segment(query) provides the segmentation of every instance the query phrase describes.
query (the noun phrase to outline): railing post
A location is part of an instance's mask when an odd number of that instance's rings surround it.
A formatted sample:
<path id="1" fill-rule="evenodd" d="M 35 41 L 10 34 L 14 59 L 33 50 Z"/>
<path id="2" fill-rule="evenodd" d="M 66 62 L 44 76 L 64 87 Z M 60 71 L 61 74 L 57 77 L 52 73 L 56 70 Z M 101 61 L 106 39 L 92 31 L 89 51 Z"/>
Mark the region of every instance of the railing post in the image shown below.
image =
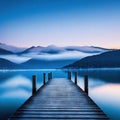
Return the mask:
<path id="1" fill-rule="evenodd" d="M 69 71 L 68 73 L 68 80 L 69 78 Z"/>
<path id="2" fill-rule="evenodd" d="M 50 73 L 48 73 L 48 82 L 50 79 Z"/>
<path id="3" fill-rule="evenodd" d="M 34 74 L 32 77 L 32 96 L 36 91 L 36 76 Z"/>
<path id="4" fill-rule="evenodd" d="M 43 85 L 47 84 L 46 83 L 46 73 L 43 73 Z"/>
<path id="5" fill-rule="evenodd" d="M 84 78 L 84 89 L 88 96 L 88 75 L 85 75 Z"/>
<path id="6" fill-rule="evenodd" d="M 68 72 L 68 79 L 71 80 L 71 72 Z"/>
<path id="7" fill-rule="evenodd" d="M 77 72 L 75 72 L 75 83 L 77 86 Z"/>
<path id="8" fill-rule="evenodd" d="M 69 78 L 71 81 L 71 71 L 69 74 Z"/>
<path id="9" fill-rule="evenodd" d="M 50 74 L 50 81 L 52 78 L 52 71 Z"/>

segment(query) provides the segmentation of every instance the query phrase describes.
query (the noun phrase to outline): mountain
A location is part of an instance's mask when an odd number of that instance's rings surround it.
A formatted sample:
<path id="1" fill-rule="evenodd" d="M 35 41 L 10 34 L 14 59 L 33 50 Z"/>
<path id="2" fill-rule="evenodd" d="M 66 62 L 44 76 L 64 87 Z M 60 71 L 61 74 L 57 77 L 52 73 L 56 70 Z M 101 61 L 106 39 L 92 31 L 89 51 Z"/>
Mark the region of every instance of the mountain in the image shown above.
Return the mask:
<path id="1" fill-rule="evenodd" d="M 88 46 L 73 46 L 59 47 L 54 45 L 50 45 L 46 47 L 40 46 L 33 46 L 29 48 L 24 48 L 16 47 L 11 45 L 3 44 L 5 43 L 0 43 L 0 48 L 14 53 L 26 54 L 30 53 L 34 54 L 32 53 L 37 54 L 45 54 L 43 53 L 52 54 L 56 54 L 68 51 L 77 51 L 87 53 L 98 53 L 105 52 L 110 50 L 112 49 L 101 48 L 103 47 Z"/>
<path id="2" fill-rule="evenodd" d="M 22 48 L 9 45 L 3 44 L 5 43 L 0 43 L 0 48 L 4 49 L 11 52 L 16 53 L 24 51 L 26 48 Z"/>
<path id="3" fill-rule="evenodd" d="M 30 69 L 28 68 L 32 69 L 30 68 L 35 69 L 50 69 L 48 68 L 52 69 L 56 68 L 60 68 L 75 61 L 76 60 L 68 60 L 70 59 L 66 60 L 43 60 L 35 59 L 32 59 L 28 60 L 28 61 L 21 64 L 22 68 L 25 68 Z"/>
<path id="4" fill-rule="evenodd" d="M 7 50 L 0 48 L 0 55 L 4 55 L 13 54 L 13 53 Z"/>
<path id="5" fill-rule="evenodd" d="M 0 42 L 0 46 L 3 48 L 0 48 L 0 58 L 2 58 L 9 61 L 10 62 L 15 63 L 15 67 L 14 68 L 21 68 L 21 69 L 28 68 L 32 69 L 33 68 L 60 68 L 64 66 L 72 63 L 83 58 L 88 56 L 97 55 L 104 52 L 109 51 L 110 51 L 110 49 L 100 48 L 101 47 L 87 46 L 75 46 L 59 47 L 54 45 L 50 45 L 46 47 L 38 46 L 33 46 L 18 53 L 18 51 L 23 50 L 23 49 L 11 46 L 1 43 Z M 4 64 L 5 68 L 7 65 L 8 64 Z M 10 52 L 13 51 L 15 52 Z"/>
<path id="6" fill-rule="evenodd" d="M 86 57 L 80 60 L 75 62 L 72 64 L 66 66 L 63 68 L 113 68 L 120 67 L 120 50 L 113 50 L 115 51 L 111 51 L 103 53 L 98 55 L 94 55 L 92 56 Z"/>
<path id="7" fill-rule="evenodd" d="M 18 65 L 5 59 L 1 58 L 0 59 L 0 69 L 14 69 L 20 67 Z"/>
<path id="8" fill-rule="evenodd" d="M 20 53 L 23 54 L 30 53 L 34 53 L 39 54 L 44 47 L 40 46 L 34 47 L 36 46 L 33 46 L 27 49 Z"/>

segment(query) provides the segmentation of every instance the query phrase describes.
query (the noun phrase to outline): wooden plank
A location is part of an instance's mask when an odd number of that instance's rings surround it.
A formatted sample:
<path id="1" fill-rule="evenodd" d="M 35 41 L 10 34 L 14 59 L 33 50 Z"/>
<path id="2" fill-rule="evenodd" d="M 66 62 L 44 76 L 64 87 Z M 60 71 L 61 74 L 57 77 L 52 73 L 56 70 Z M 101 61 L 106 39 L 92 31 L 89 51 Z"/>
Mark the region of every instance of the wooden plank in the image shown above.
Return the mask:
<path id="1" fill-rule="evenodd" d="M 85 120 L 89 119 L 94 120 L 100 120 L 98 119 L 104 120 L 108 120 L 108 118 L 104 113 L 91 99 L 85 92 L 71 81 L 63 78 L 59 79 L 53 79 L 51 80 L 38 90 L 34 95 L 35 96 L 30 97 L 16 112 L 11 116 L 10 120 L 24 120 L 28 119 L 33 120 L 43 120 L 41 119 L 48 120 L 55 120 L 60 119 L 64 120 L 69 119 L 78 120 L 76 119 Z"/>

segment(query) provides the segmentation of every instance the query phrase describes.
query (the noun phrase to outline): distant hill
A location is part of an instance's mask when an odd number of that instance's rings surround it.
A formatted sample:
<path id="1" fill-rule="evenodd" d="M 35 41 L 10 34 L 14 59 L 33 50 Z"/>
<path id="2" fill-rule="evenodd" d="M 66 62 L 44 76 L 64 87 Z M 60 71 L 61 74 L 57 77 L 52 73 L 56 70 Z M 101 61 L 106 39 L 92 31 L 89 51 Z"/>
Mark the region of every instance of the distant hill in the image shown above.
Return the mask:
<path id="1" fill-rule="evenodd" d="M 13 53 L 7 50 L 0 48 L 0 55 L 2 55 L 13 54 Z"/>
<path id="2" fill-rule="evenodd" d="M 72 64 L 70 64 L 64 67 L 65 68 L 113 68 L 120 67 L 120 50 L 116 50 L 107 52 L 97 55 L 95 55 L 83 58 L 83 59 L 77 61 Z"/>
<path id="3" fill-rule="evenodd" d="M 33 69 L 49 69 L 60 68 L 75 61 L 76 60 L 41 60 L 35 59 L 32 59 L 28 60 L 28 61 L 21 64 L 19 65 L 23 68 L 30 69 L 32 68 Z"/>
<path id="4" fill-rule="evenodd" d="M 12 69 L 19 68 L 18 64 L 16 64 L 12 62 L 5 59 L 0 58 L 0 69 Z"/>

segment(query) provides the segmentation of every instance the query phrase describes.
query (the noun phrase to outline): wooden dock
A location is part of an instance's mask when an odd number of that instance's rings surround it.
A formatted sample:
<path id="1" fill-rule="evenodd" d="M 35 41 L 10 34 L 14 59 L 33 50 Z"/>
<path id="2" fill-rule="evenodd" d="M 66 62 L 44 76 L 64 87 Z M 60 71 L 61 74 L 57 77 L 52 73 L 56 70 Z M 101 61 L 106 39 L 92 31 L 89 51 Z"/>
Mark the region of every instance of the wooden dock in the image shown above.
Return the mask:
<path id="1" fill-rule="evenodd" d="M 76 85 L 70 80 L 62 78 L 57 78 L 59 79 L 54 79 L 50 80 L 43 86 L 31 97 L 8 119 L 11 120 L 59 120 L 57 119 L 66 120 L 90 120 L 108 120 L 108 118 L 104 113 L 91 99 L 81 88 Z"/>

